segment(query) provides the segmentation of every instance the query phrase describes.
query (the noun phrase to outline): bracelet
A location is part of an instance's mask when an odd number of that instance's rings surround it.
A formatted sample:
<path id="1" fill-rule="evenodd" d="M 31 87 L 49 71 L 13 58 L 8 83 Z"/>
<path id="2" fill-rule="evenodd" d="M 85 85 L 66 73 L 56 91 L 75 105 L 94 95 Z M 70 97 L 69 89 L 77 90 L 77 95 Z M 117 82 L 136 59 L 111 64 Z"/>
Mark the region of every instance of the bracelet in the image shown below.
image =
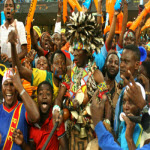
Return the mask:
<path id="1" fill-rule="evenodd" d="M 150 92 L 146 91 L 146 93 L 145 91 L 146 95 L 150 95 Z"/>
<path id="2" fill-rule="evenodd" d="M 26 89 L 23 89 L 20 94 L 21 97 L 24 93 L 26 91 L 24 90 Z"/>
<path id="3" fill-rule="evenodd" d="M 102 17 L 103 15 L 102 14 L 98 14 L 96 15 Z"/>
<path id="4" fill-rule="evenodd" d="M 108 119 L 104 119 L 104 122 L 110 125 L 111 125 L 110 120 Z"/>
<path id="5" fill-rule="evenodd" d="M 55 110 L 56 110 L 60 112 L 61 110 L 60 106 L 56 105 L 54 105 L 52 112 L 53 115 Z"/>
<path id="6" fill-rule="evenodd" d="M 61 15 L 57 14 L 57 17 L 61 17 Z"/>

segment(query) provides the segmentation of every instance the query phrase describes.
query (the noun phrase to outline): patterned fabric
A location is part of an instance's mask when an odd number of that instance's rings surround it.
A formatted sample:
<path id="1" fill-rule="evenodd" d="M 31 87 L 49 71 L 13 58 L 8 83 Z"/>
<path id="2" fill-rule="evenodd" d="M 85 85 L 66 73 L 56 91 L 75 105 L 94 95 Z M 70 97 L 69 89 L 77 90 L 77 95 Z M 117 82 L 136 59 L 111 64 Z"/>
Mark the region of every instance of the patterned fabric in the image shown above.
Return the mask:
<path id="1" fill-rule="evenodd" d="M 101 93 L 102 92 L 108 90 L 107 85 L 106 87 L 106 82 L 101 82 L 103 83 L 99 83 L 97 86 Z"/>
<path id="2" fill-rule="evenodd" d="M 88 66 L 87 66 L 84 68 L 78 68 L 75 64 L 71 72 L 71 84 L 69 92 L 71 97 L 74 98 L 77 92 L 81 89 L 83 93 L 85 92 L 86 88 L 86 84 L 89 77 L 88 70 Z"/>
<path id="3" fill-rule="evenodd" d="M 14 116 L 14 112 L 20 105 L 20 104 L 22 105 L 18 115 L 19 115 L 17 129 L 20 129 L 22 131 L 24 138 L 25 142 L 27 142 L 27 132 L 28 134 L 27 125 L 27 115 L 26 110 L 24 104 L 20 103 L 17 101 L 15 105 L 10 109 L 6 108 L 4 104 L 1 104 L 0 107 L 0 132 L 2 136 L 2 140 L 0 145 L 0 149 L 2 150 L 7 137 L 7 138 L 8 139 L 12 139 L 12 136 L 9 136 L 8 138 L 7 136 L 8 134 L 8 130 L 9 132 L 11 122 L 15 122 L 12 124 L 16 124 L 14 123 L 16 122 L 14 117 L 12 116 Z M 10 150 L 21 150 L 21 147 L 13 142 L 12 147 L 11 146 Z M 15 130 L 14 129 L 11 125 L 11 130 Z"/>
<path id="4" fill-rule="evenodd" d="M 75 49 L 82 50 L 80 49 L 85 50 L 84 43 L 78 42 L 80 41 L 76 42 L 77 41 L 73 42 L 73 47 L 72 45 L 73 49 Z"/>

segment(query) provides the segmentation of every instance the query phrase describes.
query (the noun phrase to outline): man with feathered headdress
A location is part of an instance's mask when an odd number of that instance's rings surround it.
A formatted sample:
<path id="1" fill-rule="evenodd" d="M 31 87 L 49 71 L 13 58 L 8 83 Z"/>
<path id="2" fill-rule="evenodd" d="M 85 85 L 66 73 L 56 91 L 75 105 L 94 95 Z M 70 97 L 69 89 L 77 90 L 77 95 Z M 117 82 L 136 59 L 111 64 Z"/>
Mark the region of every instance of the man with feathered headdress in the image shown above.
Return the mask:
<path id="1" fill-rule="evenodd" d="M 94 51 L 98 52 L 103 44 L 101 36 L 101 32 L 99 26 L 96 22 L 94 17 L 90 14 L 91 15 L 80 13 L 78 13 L 71 16 L 66 28 L 66 37 L 70 44 L 73 49 L 74 60 L 74 64 L 71 68 L 70 78 L 71 79 L 70 83 L 67 77 L 61 85 L 58 96 L 55 101 L 56 102 L 53 108 L 54 116 L 60 109 L 62 98 L 66 91 L 67 90 L 66 94 L 70 100 L 68 105 L 68 99 L 65 105 L 70 111 L 70 116 L 72 119 L 69 124 L 69 131 L 70 149 L 86 149 L 88 142 L 94 138 L 93 133 L 93 126 L 92 121 L 90 115 L 91 115 L 90 110 L 91 98 L 97 89 L 97 99 L 101 99 L 103 95 L 108 92 L 102 73 L 98 70 L 94 61 L 93 60 L 92 55 Z M 111 106 L 108 100 L 109 111 L 106 110 L 105 116 L 108 120 L 110 116 Z M 81 147 L 77 146 L 81 144 Z"/>

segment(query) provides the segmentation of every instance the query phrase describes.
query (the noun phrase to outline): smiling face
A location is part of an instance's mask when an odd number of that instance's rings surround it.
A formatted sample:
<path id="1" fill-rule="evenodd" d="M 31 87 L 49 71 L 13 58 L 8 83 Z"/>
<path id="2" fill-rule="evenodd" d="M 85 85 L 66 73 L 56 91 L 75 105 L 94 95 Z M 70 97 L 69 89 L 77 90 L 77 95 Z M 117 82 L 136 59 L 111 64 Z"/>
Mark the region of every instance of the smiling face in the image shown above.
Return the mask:
<path id="1" fill-rule="evenodd" d="M 7 21 L 8 20 L 13 20 L 14 18 L 15 11 L 14 4 L 12 0 L 5 0 L 4 7 L 4 13 Z"/>
<path id="2" fill-rule="evenodd" d="M 49 113 L 50 108 L 52 104 L 52 99 L 53 95 L 52 94 L 52 90 L 50 89 L 50 85 L 46 84 L 42 84 L 39 88 L 37 96 L 38 106 L 39 104 L 39 109 L 41 113 L 45 114 Z"/>
<path id="3" fill-rule="evenodd" d="M 53 60 L 53 64 L 51 65 L 51 69 L 53 73 L 56 78 L 62 79 L 63 77 L 66 73 L 66 62 L 64 56 L 65 58 L 65 56 L 59 53 L 56 53 L 54 56 Z"/>
<path id="4" fill-rule="evenodd" d="M 38 60 L 37 64 L 37 68 L 41 70 L 49 70 L 48 62 L 46 58 L 47 57 L 41 56 Z"/>
<path id="5" fill-rule="evenodd" d="M 117 74 L 119 70 L 119 59 L 116 54 L 110 54 L 108 57 L 106 65 L 106 69 L 108 77 L 111 78 L 115 78 L 115 77 Z"/>
<path id="6" fill-rule="evenodd" d="M 140 111 L 138 107 L 130 100 L 126 93 L 127 92 L 124 92 L 123 101 L 123 112 L 127 115 L 132 114 L 136 116 L 140 115 Z"/>
<path id="7" fill-rule="evenodd" d="M 8 108 L 10 108 L 16 103 L 17 99 L 17 97 L 18 93 L 13 84 L 12 80 L 8 80 L 4 81 L 4 82 L 2 86 L 2 91 L 3 95 L 5 102 L 4 100 L 4 105 Z"/>

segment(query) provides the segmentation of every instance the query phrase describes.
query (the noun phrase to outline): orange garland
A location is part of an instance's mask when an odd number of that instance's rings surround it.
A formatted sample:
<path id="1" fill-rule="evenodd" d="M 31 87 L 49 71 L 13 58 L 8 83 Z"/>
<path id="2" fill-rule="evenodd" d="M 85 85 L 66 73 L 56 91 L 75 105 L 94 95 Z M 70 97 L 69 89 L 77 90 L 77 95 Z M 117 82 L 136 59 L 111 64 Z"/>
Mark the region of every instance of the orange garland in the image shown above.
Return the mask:
<path id="1" fill-rule="evenodd" d="M 63 18 L 64 24 L 67 20 L 67 17 L 66 19 L 67 15 L 67 0 L 63 0 Z"/>
<path id="2" fill-rule="evenodd" d="M 32 0 L 30 6 L 29 12 L 27 18 L 27 22 L 25 28 L 27 32 L 27 47 L 28 53 L 31 49 L 31 40 L 30 33 L 31 23 L 33 20 L 34 13 L 36 8 L 37 0 Z"/>

